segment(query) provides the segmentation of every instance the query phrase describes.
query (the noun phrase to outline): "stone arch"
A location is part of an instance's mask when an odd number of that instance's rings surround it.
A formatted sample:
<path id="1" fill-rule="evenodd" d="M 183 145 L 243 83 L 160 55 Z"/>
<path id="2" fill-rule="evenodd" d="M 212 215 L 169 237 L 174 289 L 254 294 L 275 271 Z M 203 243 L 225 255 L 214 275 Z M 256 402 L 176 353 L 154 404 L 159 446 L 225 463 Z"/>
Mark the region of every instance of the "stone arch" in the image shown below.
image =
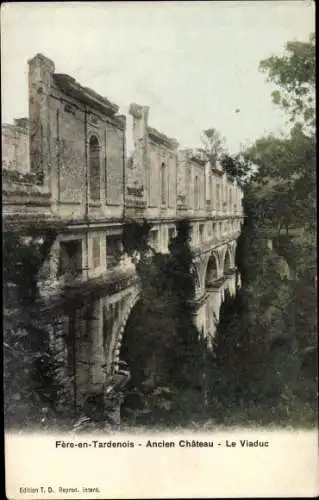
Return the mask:
<path id="1" fill-rule="evenodd" d="M 112 341 L 110 345 L 110 358 L 109 356 L 110 364 L 110 369 L 111 373 L 117 372 L 119 367 L 118 364 L 120 360 L 120 354 L 125 328 L 133 309 L 137 303 L 140 296 L 139 291 L 135 291 L 131 296 L 129 300 L 125 311 L 123 315 L 121 323 L 116 333 L 113 337 Z"/>
<path id="2" fill-rule="evenodd" d="M 230 270 L 234 268 L 234 260 L 232 251 L 230 246 L 229 245 L 226 249 L 223 260 L 222 270 L 223 268 L 223 274 L 227 274 Z"/>
<path id="3" fill-rule="evenodd" d="M 214 252 L 212 252 L 209 257 L 205 271 L 204 276 L 204 283 L 205 289 L 217 279 L 218 279 L 219 275 L 219 265 L 218 258 Z"/>

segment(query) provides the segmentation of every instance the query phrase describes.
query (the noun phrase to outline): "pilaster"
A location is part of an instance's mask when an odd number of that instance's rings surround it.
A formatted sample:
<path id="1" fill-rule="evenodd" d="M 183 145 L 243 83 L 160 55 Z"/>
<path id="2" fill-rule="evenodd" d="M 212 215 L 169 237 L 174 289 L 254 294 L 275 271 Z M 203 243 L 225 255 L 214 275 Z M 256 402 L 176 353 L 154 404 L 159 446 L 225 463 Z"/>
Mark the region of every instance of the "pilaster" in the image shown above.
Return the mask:
<path id="1" fill-rule="evenodd" d="M 50 139 L 50 122 L 48 100 L 51 84 L 52 76 L 55 69 L 53 61 L 39 54 L 32 59 L 28 61 L 29 67 L 29 98 L 30 138 L 30 170 L 36 174 L 37 179 L 37 183 L 49 187 L 49 176 L 51 164 Z"/>

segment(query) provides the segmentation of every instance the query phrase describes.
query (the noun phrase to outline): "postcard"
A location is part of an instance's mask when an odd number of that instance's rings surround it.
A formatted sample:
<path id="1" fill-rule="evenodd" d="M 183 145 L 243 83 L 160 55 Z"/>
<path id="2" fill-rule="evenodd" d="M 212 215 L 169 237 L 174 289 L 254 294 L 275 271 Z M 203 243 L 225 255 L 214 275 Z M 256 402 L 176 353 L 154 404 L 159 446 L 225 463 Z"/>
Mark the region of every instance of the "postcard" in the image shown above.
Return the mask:
<path id="1" fill-rule="evenodd" d="M 307 1 L 133 2 L 6 2 L 2 7 L 2 164 L 4 332 L 5 492 L 9 500 L 160 498 L 311 497 L 319 493 L 317 405 L 318 366 L 316 234 L 315 47 L 314 4 Z"/>

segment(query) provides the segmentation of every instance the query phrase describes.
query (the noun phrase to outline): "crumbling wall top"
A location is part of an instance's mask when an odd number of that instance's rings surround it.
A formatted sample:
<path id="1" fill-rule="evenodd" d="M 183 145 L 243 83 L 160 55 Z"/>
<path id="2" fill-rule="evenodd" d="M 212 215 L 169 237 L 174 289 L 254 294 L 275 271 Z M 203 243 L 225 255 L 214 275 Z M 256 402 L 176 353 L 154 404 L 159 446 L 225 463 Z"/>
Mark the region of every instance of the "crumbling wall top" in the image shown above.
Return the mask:
<path id="1" fill-rule="evenodd" d="M 55 65 L 53 61 L 42 54 L 38 53 L 37 55 L 29 60 L 28 61 L 29 66 L 34 65 L 42 66 L 46 68 L 52 73 L 54 73 L 55 69 Z"/>
<path id="2" fill-rule="evenodd" d="M 140 119 L 144 118 L 147 122 L 149 111 L 149 107 L 136 104 L 137 103 L 131 103 L 129 109 L 129 114 L 130 114 L 135 118 Z"/>
<path id="3" fill-rule="evenodd" d="M 207 161 L 202 152 L 198 151 L 198 149 L 186 148 L 179 151 L 179 153 L 180 157 L 185 161 L 191 161 L 197 163 L 200 167 L 205 167 Z"/>
<path id="4" fill-rule="evenodd" d="M 119 107 L 108 99 L 102 96 L 90 88 L 83 86 L 70 75 L 62 73 L 55 73 L 55 65 L 53 61 L 42 54 L 37 54 L 34 58 L 30 59 L 28 63 L 32 71 L 37 68 L 41 70 L 37 77 L 41 80 L 49 73 L 51 77 L 44 78 L 50 86 L 52 83 L 65 94 L 94 108 L 109 116 L 113 116 L 119 111 Z"/>
<path id="5" fill-rule="evenodd" d="M 15 118 L 14 121 L 14 125 L 19 128 L 26 132 L 28 131 L 29 123 L 29 119 L 26 117 L 22 117 L 24 118 Z"/>
<path id="6" fill-rule="evenodd" d="M 140 105 L 135 103 L 132 103 L 129 108 L 129 114 L 133 116 L 137 120 L 142 120 L 145 131 L 149 138 L 154 141 L 161 144 L 165 145 L 171 149 L 178 149 L 179 143 L 175 139 L 171 138 L 159 131 L 152 127 L 148 126 L 149 107 Z"/>
<path id="7" fill-rule="evenodd" d="M 54 83 L 60 88 L 62 92 L 92 107 L 97 109 L 110 116 L 116 115 L 120 107 L 113 103 L 108 99 L 102 96 L 88 87 L 81 86 L 74 78 L 67 74 L 55 73 L 53 76 Z"/>

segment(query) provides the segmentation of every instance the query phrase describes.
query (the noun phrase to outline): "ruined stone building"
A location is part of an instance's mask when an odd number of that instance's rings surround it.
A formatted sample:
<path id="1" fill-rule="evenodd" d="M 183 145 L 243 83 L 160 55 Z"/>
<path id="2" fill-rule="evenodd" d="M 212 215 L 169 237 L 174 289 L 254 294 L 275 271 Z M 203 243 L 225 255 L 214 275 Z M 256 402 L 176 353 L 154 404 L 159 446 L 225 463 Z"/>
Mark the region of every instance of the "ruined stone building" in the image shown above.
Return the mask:
<path id="1" fill-rule="evenodd" d="M 39 54 L 29 61 L 29 121 L 16 122 L 19 134 L 9 127 L 2 132 L 5 143 L 4 165 L 8 169 L 11 165 L 32 177 L 4 180 L 3 191 L 4 220 L 6 227 L 26 227 L 34 222 L 39 225 L 59 227 L 58 235 L 39 277 L 44 313 L 48 319 L 52 343 L 65 354 L 64 369 L 74 376 L 74 395 L 79 405 L 87 392 L 102 390 L 106 379 L 116 370 L 126 323 L 131 311 L 139 297 L 139 286 L 134 264 L 124 252 L 121 244 L 123 225 L 126 220 L 148 220 L 152 225 L 150 244 L 157 252 L 168 252 L 170 240 L 176 235 L 176 222 L 187 217 L 192 227 L 191 245 L 194 257 L 195 294 L 191 305 L 195 324 L 205 334 L 213 337 L 215 326 L 212 317 L 218 317 L 225 288 L 235 291 L 235 249 L 243 217 L 241 188 L 218 168 L 214 168 L 192 150 L 181 150 L 177 141 L 149 126 L 149 107 L 132 104 L 129 112 L 132 118 L 134 150 L 131 158 L 126 158 L 126 117 L 120 114 L 118 106 L 90 89 L 82 86 L 69 75 L 56 73 L 54 62 Z M 17 137 L 29 135 L 29 142 Z"/>
<path id="2" fill-rule="evenodd" d="M 29 129 L 28 118 L 14 119 L 14 124 L 2 124 L 2 169 L 10 171 L 25 174 L 30 171 L 29 139 Z"/>

